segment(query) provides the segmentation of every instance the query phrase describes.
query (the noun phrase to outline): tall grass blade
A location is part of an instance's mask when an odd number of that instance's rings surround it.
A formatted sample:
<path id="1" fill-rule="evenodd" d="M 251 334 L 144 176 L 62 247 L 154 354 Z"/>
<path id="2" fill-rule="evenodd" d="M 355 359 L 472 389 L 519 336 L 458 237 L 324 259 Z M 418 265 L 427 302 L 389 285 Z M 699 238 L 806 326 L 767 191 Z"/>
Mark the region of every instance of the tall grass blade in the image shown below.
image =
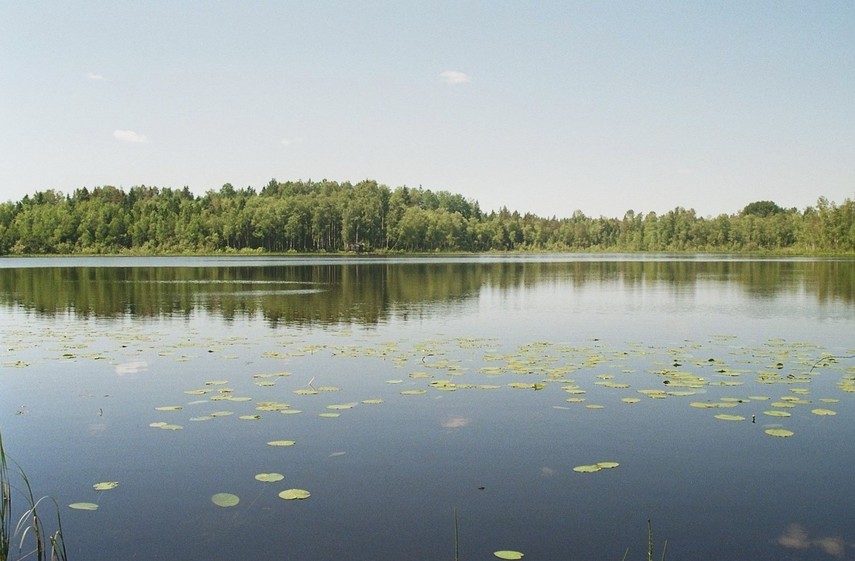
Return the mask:
<path id="1" fill-rule="evenodd" d="M 9 479 L 8 461 L 0 434 L 0 499 L 2 503 L 0 507 L 0 561 L 11 561 L 10 552 L 13 542 L 17 540 L 18 560 L 31 559 L 38 561 L 48 561 L 47 556 L 50 551 L 50 561 L 67 561 L 67 553 L 62 532 L 59 505 L 51 498 L 56 508 L 57 520 L 57 529 L 53 534 L 47 535 L 38 507 L 46 497 L 36 500 L 30 483 L 24 471 L 19 466 L 18 475 L 23 483 L 23 489 L 14 489 L 23 494 L 28 507 L 12 528 L 12 510 L 11 505 L 13 488 Z M 24 546 L 32 540 L 33 550 L 24 553 Z"/>
<path id="2" fill-rule="evenodd" d="M 653 561 L 653 536 L 652 525 L 651 520 L 648 520 L 648 540 L 647 561 Z"/>
<path id="3" fill-rule="evenodd" d="M 0 500 L 2 500 L 2 504 L 0 504 L 0 561 L 7 561 L 11 542 L 11 487 L 8 477 L 7 460 L 2 440 L 2 435 L 0 435 Z"/>
<path id="4" fill-rule="evenodd" d="M 456 507 L 454 510 L 454 561 L 459 561 L 459 532 L 458 515 Z"/>

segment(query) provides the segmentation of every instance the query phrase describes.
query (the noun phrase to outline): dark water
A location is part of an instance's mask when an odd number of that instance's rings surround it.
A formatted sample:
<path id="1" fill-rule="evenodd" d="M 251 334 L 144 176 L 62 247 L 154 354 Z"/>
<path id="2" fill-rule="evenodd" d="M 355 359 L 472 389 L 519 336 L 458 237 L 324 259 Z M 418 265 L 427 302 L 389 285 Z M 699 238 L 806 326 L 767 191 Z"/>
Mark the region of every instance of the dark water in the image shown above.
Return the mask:
<path id="1" fill-rule="evenodd" d="M 0 261 L 0 428 L 7 451 L 25 470 L 37 494 L 56 498 L 72 559 L 362 559 L 393 560 L 454 559 L 454 512 L 458 516 L 460 559 L 490 559 L 496 549 L 520 550 L 531 560 L 614 559 L 646 559 L 647 521 L 652 519 L 657 559 L 667 538 L 666 559 L 855 559 L 855 483 L 855 392 L 855 320 L 855 262 L 843 260 L 751 260 L 714 257 L 530 256 L 420 259 L 37 259 Z M 241 502 L 233 508 L 216 507 L 209 499 L 219 491 L 237 494 Z M 276 495 L 287 488 L 308 489 L 310 499 L 285 502 Z M 299 414 L 256 410 L 265 401 L 285 402 Z M 578 474 L 574 466 L 615 461 L 618 468 Z M 274 484 L 255 481 L 256 473 L 281 472 L 286 478 Z M 96 493 L 93 483 L 118 480 L 117 489 Z M 781 439 L 764 433 L 767 428 L 786 428 L 795 434 Z M 68 509 L 73 502 L 96 502 L 95 512 Z M 175 432 L 148 426 L 157 421 L 184 426 Z M 293 447 L 274 448 L 266 441 L 296 440 Z M 233 415 L 198 421 L 190 420 L 225 410 Z M 295 389 L 337 388 L 301 396 Z M 727 408 L 698 408 L 699 402 L 734 405 Z M 718 420 L 717 414 L 740 415 L 743 421 Z M 454 383 L 455 391 L 443 391 L 436 382 Z M 834 410 L 835 416 L 816 415 L 817 408 Z M 827 354 L 839 357 L 812 367 Z"/>

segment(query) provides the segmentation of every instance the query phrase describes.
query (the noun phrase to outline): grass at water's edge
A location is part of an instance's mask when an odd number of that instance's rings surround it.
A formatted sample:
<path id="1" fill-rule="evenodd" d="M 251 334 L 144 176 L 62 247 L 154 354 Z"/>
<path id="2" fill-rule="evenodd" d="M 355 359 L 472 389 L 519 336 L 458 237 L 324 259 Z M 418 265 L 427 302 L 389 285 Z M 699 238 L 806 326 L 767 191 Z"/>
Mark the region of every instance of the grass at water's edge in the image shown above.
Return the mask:
<path id="1" fill-rule="evenodd" d="M 0 433 L 0 508 L 0 561 L 31 559 L 38 561 L 67 561 L 67 554 L 62 531 L 60 514 L 58 505 L 53 501 L 56 508 L 57 529 L 49 534 L 38 511 L 39 504 L 46 498 L 35 499 L 30 482 L 21 468 L 17 470 L 22 486 L 21 490 L 12 486 L 9 474 L 9 462 Z M 26 509 L 13 527 L 12 521 L 12 505 L 13 495 L 16 491 L 23 496 Z"/>

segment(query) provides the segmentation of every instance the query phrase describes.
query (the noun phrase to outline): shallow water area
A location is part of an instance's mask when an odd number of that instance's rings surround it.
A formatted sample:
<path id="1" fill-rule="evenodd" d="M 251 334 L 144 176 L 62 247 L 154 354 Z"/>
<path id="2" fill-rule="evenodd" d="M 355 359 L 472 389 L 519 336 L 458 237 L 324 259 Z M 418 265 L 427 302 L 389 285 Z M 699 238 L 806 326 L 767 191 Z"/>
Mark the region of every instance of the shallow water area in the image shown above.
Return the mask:
<path id="1" fill-rule="evenodd" d="M 58 501 L 71 559 L 261 559 L 284 555 L 301 559 L 398 559 L 454 558 L 456 512 L 460 559 L 489 559 L 496 550 L 522 551 L 527 559 L 600 559 L 645 559 L 648 520 L 652 520 L 657 559 L 667 538 L 667 559 L 738 559 L 753 560 L 855 558 L 851 509 L 855 492 L 848 470 L 855 453 L 855 262 L 846 260 L 750 259 L 721 256 L 552 255 L 415 258 L 105 258 L 0 260 L 0 424 L 7 453 L 26 471 L 36 493 Z M 285 500 L 278 494 L 289 489 L 307 490 L 308 498 Z M 232 507 L 216 505 L 222 492 L 240 498 Z M 98 504 L 94 512 L 67 508 L 78 501 Z M 573 469 L 604 462 L 619 464 L 587 472 Z M 279 481 L 259 481 L 257 474 L 283 474 Z M 117 487 L 99 491 L 92 485 L 116 481 Z M 793 431 L 790 437 L 772 436 L 773 428 Z"/>

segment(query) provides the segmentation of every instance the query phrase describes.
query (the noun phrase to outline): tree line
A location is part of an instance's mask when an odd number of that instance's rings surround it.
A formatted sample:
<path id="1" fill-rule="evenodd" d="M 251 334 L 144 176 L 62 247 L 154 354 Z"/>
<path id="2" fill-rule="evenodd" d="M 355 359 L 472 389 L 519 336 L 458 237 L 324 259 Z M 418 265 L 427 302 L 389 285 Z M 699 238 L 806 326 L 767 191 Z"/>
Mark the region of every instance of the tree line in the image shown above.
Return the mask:
<path id="1" fill-rule="evenodd" d="M 404 187 L 392 189 L 376 182 L 293 181 L 279 182 L 273 179 L 259 191 L 251 187 L 236 189 L 230 183 L 197 196 L 186 187 L 182 189 L 135 186 L 126 191 L 112 186 L 78 189 L 68 194 L 48 189 L 14 202 L 0 203 L 0 255 L 106 253 L 191 253 L 245 251 L 272 252 L 361 252 L 608 251 L 710 251 L 855 252 L 855 203 L 848 198 L 838 205 L 821 196 L 815 205 L 802 210 L 782 208 L 772 201 L 754 201 L 735 213 L 709 217 L 698 216 L 694 210 L 679 207 L 662 214 L 627 211 L 622 218 L 591 217 L 578 210 L 568 218 L 544 217 L 502 209 L 488 213 L 481 210 L 478 202 L 446 191 Z"/>

